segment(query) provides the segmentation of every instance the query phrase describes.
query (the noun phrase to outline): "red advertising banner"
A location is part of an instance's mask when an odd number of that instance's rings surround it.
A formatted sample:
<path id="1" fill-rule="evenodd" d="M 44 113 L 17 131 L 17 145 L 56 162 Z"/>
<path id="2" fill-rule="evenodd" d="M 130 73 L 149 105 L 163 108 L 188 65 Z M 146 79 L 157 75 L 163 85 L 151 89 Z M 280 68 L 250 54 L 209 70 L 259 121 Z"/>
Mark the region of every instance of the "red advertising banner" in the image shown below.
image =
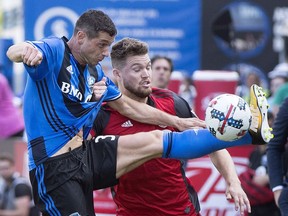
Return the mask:
<path id="1" fill-rule="evenodd" d="M 201 120 L 205 118 L 205 111 L 208 105 L 209 101 L 218 95 L 225 93 L 229 93 L 234 94 L 238 83 L 239 77 L 238 73 L 233 71 L 211 71 L 213 70 L 201 71 L 200 70 L 194 72 L 193 76 L 193 80 L 197 93 L 195 100 L 195 112 Z"/>

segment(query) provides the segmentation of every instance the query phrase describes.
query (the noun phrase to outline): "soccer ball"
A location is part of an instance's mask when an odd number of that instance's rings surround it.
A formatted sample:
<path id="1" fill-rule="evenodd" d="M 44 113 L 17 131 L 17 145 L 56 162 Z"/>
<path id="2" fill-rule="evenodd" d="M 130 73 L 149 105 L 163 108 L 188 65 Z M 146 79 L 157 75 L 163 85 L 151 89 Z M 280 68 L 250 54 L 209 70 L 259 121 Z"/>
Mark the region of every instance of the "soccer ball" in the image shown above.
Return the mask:
<path id="1" fill-rule="evenodd" d="M 213 136 L 221 140 L 226 141 L 231 141 L 236 140 L 244 136 L 247 132 L 251 124 L 252 118 L 248 103 L 245 100 L 238 96 L 233 94 L 221 94 L 210 101 L 206 109 L 205 116 L 205 120 L 207 128 Z"/>

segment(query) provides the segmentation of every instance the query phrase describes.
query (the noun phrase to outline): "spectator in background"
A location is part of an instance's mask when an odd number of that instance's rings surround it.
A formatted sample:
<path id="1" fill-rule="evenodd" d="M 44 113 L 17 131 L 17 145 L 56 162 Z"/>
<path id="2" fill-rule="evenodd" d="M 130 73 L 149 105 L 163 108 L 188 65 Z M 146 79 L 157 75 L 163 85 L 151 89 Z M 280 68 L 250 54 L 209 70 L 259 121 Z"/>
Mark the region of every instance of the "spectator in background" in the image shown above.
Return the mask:
<path id="1" fill-rule="evenodd" d="M 270 80 L 270 95 L 268 99 L 268 103 L 270 104 L 270 110 L 274 111 L 274 101 L 275 97 L 274 97 L 277 90 L 284 84 L 288 81 L 288 63 L 279 63 L 270 73 L 269 71 L 268 76 Z M 276 113 L 277 112 L 274 112 L 274 116 Z M 277 104 L 276 106 L 278 106 Z M 277 109 L 278 111 L 278 108 Z"/>
<path id="2" fill-rule="evenodd" d="M 168 86 L 170 79 L 172 73 L 174 69 L 173 63 L 171 59 L 167 57 L 163 56 L 155 56 L 151 59 L 152 69 L 152 86 L 155 87 L 159 88 L 164 89 L 168 88 Z"/>
<path id="3" fill-rule="evenodd" d="M 281 76 L 285 76 L 285 81 L 287 81 L 280 86 L 275 91 L 273 95 L 273 100 L 272 102 L 273 106 L 272 110 L 275 117 L 276 117 L 277 114 L 282 103 L 288 95 L 288 81 L 287 83 L 288 77 L 288 63 L 284 62 L 277 65 L 272 72 L 269 73 L 269 76 L 275 76 L 281 74 L 283 75 Z"/>
<path id="4" fill-rule="evenodd" d="M 156 55 L 151 59 L 152 69 L 152 87 L 155 87 L 163 89 L 167 89 L 168 87 L 171 76 L 174 69 L 172 59 L 168 58 L 168 57 Z M 196 90 L 194 86 L 192 85 L 192 81 L 189 77 L 185 77 L 182 81 L 181 86 L 180 84 L 179 92 L 174 92 L 179 94 L 179 96 L 186 100 L 192 109 L 194 108 L 193 103 L 196 96 Z"/>
<path id="5" fill-rule="evenodd" d="M 3 185 L 1 185 L 0 190 L 0 216 L 35 216 L 40 215 L 39 211 L 33 206 L 32 201 L 32 190 L 27 178 L 21 177 L 15 170 L 13 157 L 6 153 L 0 155 L 0 175 L 4 181 Z"/>
<path id="6" fill-rule="evenodd" d="M 197 94 L 195 87 L 192 84 L 192 80 L 187 75 L 183 80 L 181 86 L 180 84 L 179 92 L 179 96 L 186 100 L 188 104 L 189 104 L 193 111 L 194 109 L 194 100 Z"/>
<path id="7" fill-rule="evenodd" d="M 17 107 L 13 104 L 13 100 L 14 96 L 12 91 L 9 85 L 8 81 L 4 75 L 0 73 L 0 129 L 1 127 L 0 134 L 0 139 L 5 139 L 11 137 L 21 137 L 23 136 L 24 126 L 24 122 L 22 114 Z"/>
<path id="8" fill-rule="evenodd" d="M 283 102 L 288 96 L 288 83 L 286 83 L 279 87 L 279 88 L 275 93 L 273 103 L 274 104 L 273 109 L 273 113 L 276 117 L 279 110 L 279 108 Z"/>
<path id="9" fill-rule="evenodd" d="M 274 138 L 272 138 L 268 144 L 267 151 L 268 171 L 270 182 L 270 186 L 274 194 L 276 204 L 280 209 L 282 216 L 288 216 L 288 189 L 287 185 L 288 181 L 288 174 L 287 170 L 288 162 L 288 152 L 287 148 L 288 128 L 288 98 L 286 98 L 280 107 L 277 115 L 274 122 L 273 126 L 273 130 Z"/>
<path id="10" fill-rule="evenodd" d="M 245 80 L 243 84 L 237 87 L 236 92 L 235 94 L 238 95 L 244 99 L 245 99 L 248 103 L 250 99 L 249 96 L 250 87 L 254 84 L 261 86 L 260 78 L 258 74 L 254 72 L 252 72 L 247 75 Z"/>

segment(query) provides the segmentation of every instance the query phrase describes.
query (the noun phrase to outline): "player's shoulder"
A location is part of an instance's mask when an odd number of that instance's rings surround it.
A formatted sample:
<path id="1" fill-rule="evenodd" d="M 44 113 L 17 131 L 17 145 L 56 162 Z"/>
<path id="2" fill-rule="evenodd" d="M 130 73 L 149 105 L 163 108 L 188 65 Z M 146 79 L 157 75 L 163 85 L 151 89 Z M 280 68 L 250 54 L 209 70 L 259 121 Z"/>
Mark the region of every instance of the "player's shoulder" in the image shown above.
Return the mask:
<path id="1" fill-rule="evenodd" d="M 152 90 L 151 96 L 158 98 L 165 98 L 170 97 L 170 98 L 176 95 L 175 93 L 170 90 L 166 89 L 162 89 L 153 87 Z"/>
<path id="2" fill-rule="evenodd" d="M 105 102 L 104 103 L 103 102 L 96 118 L 97 119 L 110 119 L 113 114 L 113 117 L 120 115 L 122 115 L 120 113 L 112 108 Z"/>
<path id="3" fill-rule="evenodd" d="M 45 38 L 44 38 L 40 40 L 34 41 L 28 41 L 26 42 L 32 43 L 38 48 L 45 52 L 47 51 L 47 53 L 53 51 L 51 52 L 60 51 L 64 50 L 65 46 L 65 41 L 63 39 L 53 36 Z"/>
<path id="4" fill-rule="evenodd" d="M 111 112 L 113 112 L 113 111 L 107 104 L 103 103 L 95 119 L 93 125 L 94 123 L 94 130 L 95 128 L 98 129 L 100 128 L 103 129 L 105 124 L 106 127 L 108 121 L 110 120 Z M 99 132 L 96 134 L 100 134 Z"/>
<path id="5" fill-rule="evenodd" d="M 56 45 L 60 46 L 58 45 L 64 46 L 65 40 L 61 38 L 55 36 L 52 36 L 45 38 L 39 41 L 32 41 L 32 42 L 37 44 L 37 43 L 41 44 L 39 43 L 44 43 L 49 45 L 52 46 L 58 46 Z"/>
<path id="6" fill-rule="evenodd" d="M 110 107 L 107 103 L 108 102 L 103 102 L 101 107 L 101 111 L 106 112 L 111 112 L 116 111 Z"/>
<path id="7" fill-rule="evenodd" d="M 150 96 L 151 100 L 158 104 L 165 104 L 165 105 L 168 110 L 168 106 L 171 109 L 173 107 L 175 111 L 177 116 L 185 118 L 192 117 L 194 117 L 194 113 L 192 116 L 191 111 L 191 109 L 189 105 L 186 100 L 174 92 L 170 90 L 166 89 L 152 88 L 152 93 Z"/>
<path id="8" fill-rule="evenodd" d="M 102 77 L 103 75 L 104 77 L 104 72 L 101 64 L 99 62 L 95 67 L 99 75 L 100 73 Z"/>

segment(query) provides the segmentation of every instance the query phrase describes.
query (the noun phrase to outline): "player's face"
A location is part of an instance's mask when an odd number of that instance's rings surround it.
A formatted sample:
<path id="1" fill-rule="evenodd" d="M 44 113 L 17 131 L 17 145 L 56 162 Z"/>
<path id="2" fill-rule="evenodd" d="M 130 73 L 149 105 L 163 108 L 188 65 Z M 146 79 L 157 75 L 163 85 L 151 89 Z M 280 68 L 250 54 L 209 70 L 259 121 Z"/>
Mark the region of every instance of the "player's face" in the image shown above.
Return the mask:
<path id="1" fill-rule="evenodd" d="M 275 77 L 277 78 L 272 79 L 270 83 L 270 89 L 272 94 L 274 94 L 280 86 L 284 84 L 286 82 L 284 78 L 280 77 Z"/>
<path id="2" fill-rule="evenodd" d="M 162 59 L 157 59 L 157 60 L 153 62 L 152 71 L 152 82 L 153 86 L 160 88 L 167 88 L 170 78 L 171 74 L 171 70 L 169 62 L 166 61 L 168 60 Z"/>
<path id="3" fill-rule="evenodd" d="M 98 36 L 98 37 L 91 39 L 88 38 L 86 34 L 85 35 L 83 39 L 83 43 L 80 46 L 80 54 L 81 58 L 85 61 L 85 64 L 88 64 L 94 66 L 101 62 L 104 58 L 109 56 L 111 43 L 112 44 L 113 43 L 115 38 L 114 36 L 110 36 L 108 33 L 104 32 L 100 32 Z"/>
<path id="4" fill-rule="evenodd" d="M 3 160 L 4 161 L 0 161 L 0 177 L 2 177 L 7 180 L 10 178 L 11 178 L 12 174 L 13 174 L 13 170 L 12 166 L 9 161 Z"/>
<path id="5" fill-rule="evenodd" d="M 121 73 L 122 79 L 122 84 L 125 89 L 125 94 L 129 95 L 135 99 L 137 99 L 135 97 L 141 98 L 145 98 L 152 92 L 151 85 L 151 72 L 152 74 L 151 66 L 151 62 L 148 54 L 144 55 L 127 57 L 126 64 Z"/>

